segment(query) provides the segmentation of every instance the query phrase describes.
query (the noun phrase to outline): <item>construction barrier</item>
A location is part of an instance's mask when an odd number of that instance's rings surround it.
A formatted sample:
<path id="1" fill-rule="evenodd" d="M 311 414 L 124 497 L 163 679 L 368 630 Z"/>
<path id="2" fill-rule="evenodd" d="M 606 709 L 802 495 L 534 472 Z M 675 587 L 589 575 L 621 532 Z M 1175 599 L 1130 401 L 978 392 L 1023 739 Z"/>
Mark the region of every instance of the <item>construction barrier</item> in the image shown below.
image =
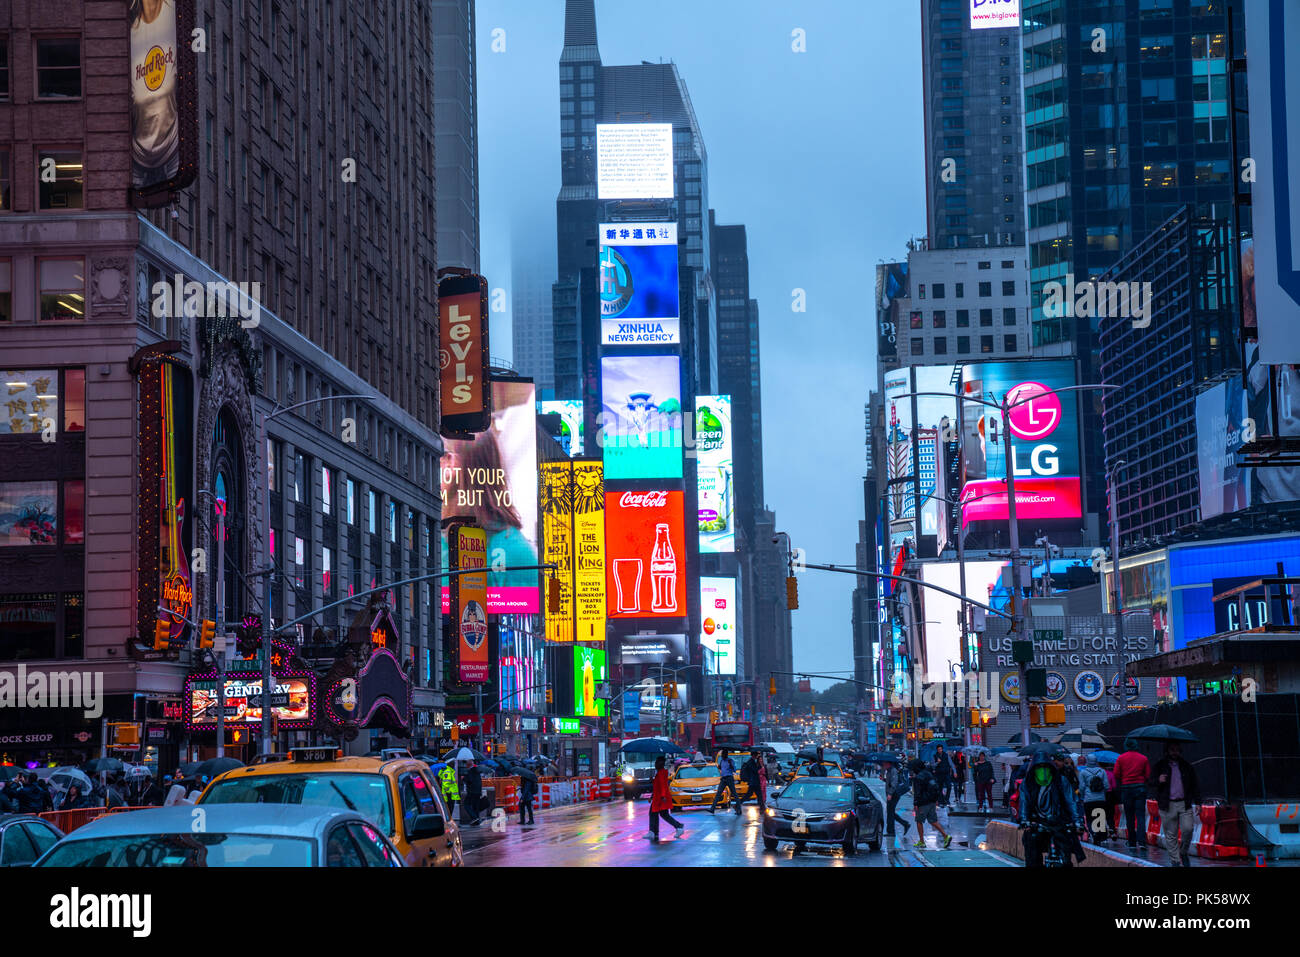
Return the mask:
<path id="1" fill-rule="evenodd" d="M 603 777 L 599 779 L 598 796 L 599 800 L 607 800 L 611 798 L 612 794 L 612 779 L 609 777 Z"/>
<path id="2" fill-rule="evenodd" d="M 1196 820 L 1190 851 L 1195 855 L 1211 859 L 1247 856 L 1249 852 L 1245 842 L 1240 811 L 1233 805 L 1194 805 Z"/>
<path id="3" fill-rule="evenodd" d="M 1147 825 L 1145 839 L 1146 844 L 1152 846 L 1161 846 L 1161 822 L 1158 802 L 1154 799 L 1146 799 L 1146 805 Z"/>
<path id="4" fill-rule="evenodd" d="M 41 812 L 37 816 L 50 823 L 66 834 L 107 814 L 149 809 L 153 806 L 120 806 L 111 808 L 93 807 Z"/>

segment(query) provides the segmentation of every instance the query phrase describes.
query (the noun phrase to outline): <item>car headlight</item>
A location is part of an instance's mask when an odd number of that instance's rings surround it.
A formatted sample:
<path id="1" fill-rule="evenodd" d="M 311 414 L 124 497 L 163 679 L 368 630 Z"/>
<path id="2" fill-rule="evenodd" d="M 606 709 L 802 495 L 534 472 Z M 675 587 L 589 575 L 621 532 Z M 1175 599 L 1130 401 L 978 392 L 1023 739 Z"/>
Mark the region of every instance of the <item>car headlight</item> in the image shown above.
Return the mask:
<path id="1" fill-rule="evenodd" d="M 769 807 L 764 810 L 767 817 L 774 817 L 776 814 L 776 809 Z"/>
<path id="2" fill-rule="evenodd" d="M 626 783 L 630 783 L 634 782 L 635 778 L 633 774 L 629 772 L 625 772 L 622 777 L 622 780 Z"/>
<path id="3" fill-rule="evenodd" d="M 832 820 L 837 821 L 841 821 L 847 818 L 849 814 L 842 812 L 840 812 L 833 815 Z"/>

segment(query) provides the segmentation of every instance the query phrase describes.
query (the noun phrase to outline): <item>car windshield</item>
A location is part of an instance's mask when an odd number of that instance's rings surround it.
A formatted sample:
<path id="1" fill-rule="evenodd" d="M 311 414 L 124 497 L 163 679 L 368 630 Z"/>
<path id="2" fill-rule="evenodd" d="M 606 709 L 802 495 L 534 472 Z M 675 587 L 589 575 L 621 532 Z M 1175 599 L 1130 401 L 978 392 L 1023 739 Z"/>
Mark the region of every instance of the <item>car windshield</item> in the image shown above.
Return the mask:
<path id="1" fill-rule="evenodd" d="M 206 832 L 168 834 L 128 835 L 65 841 L 50 851 L 40 864 L 51 867 L 306 867 L 312 864 L 313 842 L 306 838 Z"/>
<path id="2" fill-rule="evenodd" d="M 202 798 L 201 804 L 251 803 L 284 804 L 336 808 L 356 811 L 380 826 L 389 836 L 394 833 L 390 788 L 384 775 L 369 773 L 298 773 L 291 774 L 243 776 L 216 782 Z"/>
<path id="3" fill-rule="evenodd" d="M 716 766 L 683 766 L 678 771 L 676 776 L 678 780 L 687 779 L 712 778 L 718 777 L 718 770 Z"/>
<path id="4" fill-rule="evenodd" d="M 853 785 L 833 783 L 828 781 L 797 780 L 788 786 L 781 794 L 781 800 L 807 800 L 845 802 L 851 802 L 853 797 Z"/>

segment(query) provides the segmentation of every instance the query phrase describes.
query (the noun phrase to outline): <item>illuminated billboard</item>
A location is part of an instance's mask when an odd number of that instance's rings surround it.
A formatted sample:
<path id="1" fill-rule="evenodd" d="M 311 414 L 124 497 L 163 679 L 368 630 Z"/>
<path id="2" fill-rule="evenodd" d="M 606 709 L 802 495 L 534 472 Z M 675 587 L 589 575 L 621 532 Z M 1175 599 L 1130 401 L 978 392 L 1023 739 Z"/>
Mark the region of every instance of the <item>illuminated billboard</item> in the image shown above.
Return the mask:
<path id="1" fill-rule="evenodd" d="M 674 198 L 672 124 L 627 124 L 596 124 L 597 193 L 599 199 L 670 199 Z"/>
<path id="2" fill-rule="evenodd" d="M 733 675 L 737 673 L 737 649 L 738 635 L 736 613 L 735 579 L 728 577 L 700 577 L 702 634 L 701 645 L 713 653 L 714 668 L 710 673 L 724 675 Z"/>
<path id="3" fill-rule="evenodd" d="M 598 717 L 606 715 L 606 699 L 597 696 L 597 685 L 607 682 L 606 653 L 603 649 L 586 645 L 579 645 L 574 648 L 573 669 L 573 715 L 580 717 Z"/>
<path id="4" fill-rule="evenodd" d="M 921 590 L 924 612 L 924 661 L 915 663 L 922 665 L 923 679 L 928 682 L 943 682 L 959 680 L 960 673 L 952 668 L 962 664 L 961 600 L 928 587 Z M 970 600 L 998 608 L 1002 603 L 991 600 L 995 590 L 1001 589 L 1000 578 L 1003 568 L 1009 563 L 1002 561 L 978 561 L 966 560 L 966 597 Z M 920 565 L 922 581 L 961 595 L 959 564 L 955 562 L 925 562 Z"/>
<path id="5" fill-rule="evenodd" d="M 602 223 L 599 228 L 600 254 L 599 258 L 602 341 L 607 345 L 675 344 L 679 342 L 679 294 L 677 228 L 675 223 Z"/>
<path id="6" fill-rule="evenodd" d="M 604 641 L 606 617 L 605 590 L 605 542 L 603 469 L 600 461 L 584 460 L 541 463 L 541 505 L 544 560 L 558 566 L 553 575 L 560 583 L 560 611 L 546 617 L 546 638 L 551 641 Z"/>
<path id="7" fill-rule="evenodd" d="M 488 682 L 490 672 L 487 609 L 488 591 L 486 570 L 459 575 L 451 580 L 449 609 L 455 637 L 456 680 L 462 682 Z M 452 522 L 447 527 L 450 547 L 448 570 L 486 569 L 488 536 L 484 529 L 459 522 Z"/>
<path id="8" fill-rule="evenodd" d="M 892 543 L 897 546 L 910 537 L 916 544 L 916 556 L 936 558 L 947 542 L 946 508 L 943 499 L 948 497 L 946 459 L 948 439 L 955 439 L 956 399 L 952 366 L 926 366 L 893 370 L 885 374 L 886 460 L 889 492 L 886 498 Z M 920 528 L 917 523 L 919 502 Z"/>
<path id="9" fill-rule="evenodd" d="M 730 395 L 704 395 L 696 397 L 695 433 L 694 437 L 697 465 L 699 545 L 700 553 L 730 553 L 735 550 L 734 481 L 732 433 L 732 404 Z"/>
<path id="10" fill-rule="evenodd" d="M 492 410 L 489 373 L 489 333 L 487 280 L 480 275 L 446 276 L 438 284 L 439 313 L 440 429 L 443 436 L 463 438 L 466 433 L 478 433 L 488 428 Z"/>
<path id="11" fill-rule="evenodd" d="M 573 490 L 571 461 L 541 462 L 539 484 L 543 562 L 557 566 L 555 570 L 547 572 L 547 579 L 554 578 L 559 582 L 559 610 L 555 613 L 547 612 L 545 626 L 547 641 L 568 642 L 573 640 Z"/>
<path id="12" fill-rule="evenodd" d="M 658 491 L 605 492 L 606 518 L 605 522 L 608 613 L 610 618 L 678 618 L 687 615 L 685 588 L 686 550 L 685 546 L 682 491 Z"/>
<path id="13" fill-rule="evenodd" d="M 562 427 L 560 443 L 565 453 L 571 456 L 583 455 L 584 443 L 583 408 L 582 400 L 542 400 L 537 403 L 537 411 L 539 415 L 556 414 L 560 416 Z"/>
<path id="14" fill-rule="evenodd" d="M 196 57 L 189 40 L 195 23 L 194 0 L 171 0 L 167 2 L 129 4 L 129 57 L 131 184 L 135 206 L 154 207 L 173 201 L 172 193 L 193 183 L 197 172 Z"/>
<path id="15" fill-rule="evenodd" d="M 488 612 L 530 614 L 539 612 L 539 582 L 537 570 L 513 570 L 518 566 L 536 566 L 538 551 L 536 408 L 533 382 L 517 380 L 494 380 L 492 384 L 492 415 L 490 427 L 468 440 L 446 439 L 440 472 L 444 523 L 454 518 L 466 519 L 488 531 Z M 449 614 L 449 590 L 442 586 L 442 611 Z M 442 538 L 443 567 L 447 567 L 445 524 Z"/>
<path id="16" fill-rule="evenodd" d="M 962 394 L 1000 404 L 1006 395 L 1015 406 L 1010 413 L 1012 471 L 1015 475 L 1017 520 L 1076 518 L 1082 515 L 1078 416 L 1075 394 L 1052 391 L 1076 385 L 1073 359 L 978 364 L 963 367 Z M 1000 414 L 988 406 L 966 400 L 963 411 L 962 451 L 965 473 L 960 499 L 963 503 L 963 527 L 973 521 L 1007 520 L 1009 516 L 1005 482 L 1008 466 Z"/>
<path id="17" fill-rule="evenodd" d="M 1020 0 L 970 0 L 970 24 L 972 30 L 995 28 L 1019 28 L 1021 21 Z"/>
<path id="18" fill-rule="evenodd" d="M 606 480 L 682 477 L 682 412 L 679 356 L 606 356 L 601 359 L 603 406 L 599 424 Z"/>

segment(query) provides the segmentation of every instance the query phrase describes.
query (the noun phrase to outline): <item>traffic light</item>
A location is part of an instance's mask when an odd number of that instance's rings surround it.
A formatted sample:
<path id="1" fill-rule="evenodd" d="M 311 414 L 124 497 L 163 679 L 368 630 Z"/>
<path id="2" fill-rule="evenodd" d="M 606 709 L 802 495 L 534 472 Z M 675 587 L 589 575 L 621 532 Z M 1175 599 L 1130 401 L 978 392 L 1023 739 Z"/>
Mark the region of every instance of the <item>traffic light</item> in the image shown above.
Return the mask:
<path id="1" fill-rule="evenodd" d="M 558 577 L 551 577 L 548 579 L 547 598 L 547 612 L 551 615 L 559 615 L 561 612 L 561 585 Z"/>
<path id="2" fill-rule="evenodd" d="M 553 692 L 551 687 L 547 685 L 546 690 L 546 703 L 549 704 L 553 703 Z"/>
<path id="3" fill-rule="evenodd" d="M 697 708 L 690 708 L 690 718 L 693 722 L 697 717 Z"/>
<path id="4" fill-rule="evenodd" d="M 797 579 L 793 576 L 786 577 L 786 584 L 787 606 L 788 610 L 795 610 L 799 608 L 798 598 Z"/>
<path id="5" fill-rule="evenodd" d="M 734 712 L 732 704 L 728 703 L 726 707 L 727 707 L 727 716 L 730 718 L 734 716 Z"/>
<path id="6" fill-rule="evenodd" d="M 215 621 L 205 619 L 201 621 L 197 643 L 197 647 L 202 650 L 209 650 L 214 647 L 215 627 Z"/>
<path id="7" fill-rule="evenodd" d="M 814 715 L 816 714 L 816 710 L 815 705 L 811 705 L 811 714 Z"/>
<path id="8" fill-rule="evenodd" d="M 769 678 L 769 695 L 774 696 L 777 694 L 777 689 L 774 675 Z"/>
<path id="9" fill-rule="evenodd" d="M 714 724 L 718 722 L 720 715 L 717 710 L 711 710 L 710 713 L 710 722 Z"/>
<path id="10" fill-rule="evenodd" d="M 665 682 L 665 694 L 668 699 L 675 700 L 678 698 L 676 682 Z"/>
<path id="11" fill-rule="evenodd" d="M 155 626 L 155 630 L 153 651 L 164 651 L 168 650 L 170 643 L 171 624 L 168 620 L 161 618 L 157 618 Z"/>

